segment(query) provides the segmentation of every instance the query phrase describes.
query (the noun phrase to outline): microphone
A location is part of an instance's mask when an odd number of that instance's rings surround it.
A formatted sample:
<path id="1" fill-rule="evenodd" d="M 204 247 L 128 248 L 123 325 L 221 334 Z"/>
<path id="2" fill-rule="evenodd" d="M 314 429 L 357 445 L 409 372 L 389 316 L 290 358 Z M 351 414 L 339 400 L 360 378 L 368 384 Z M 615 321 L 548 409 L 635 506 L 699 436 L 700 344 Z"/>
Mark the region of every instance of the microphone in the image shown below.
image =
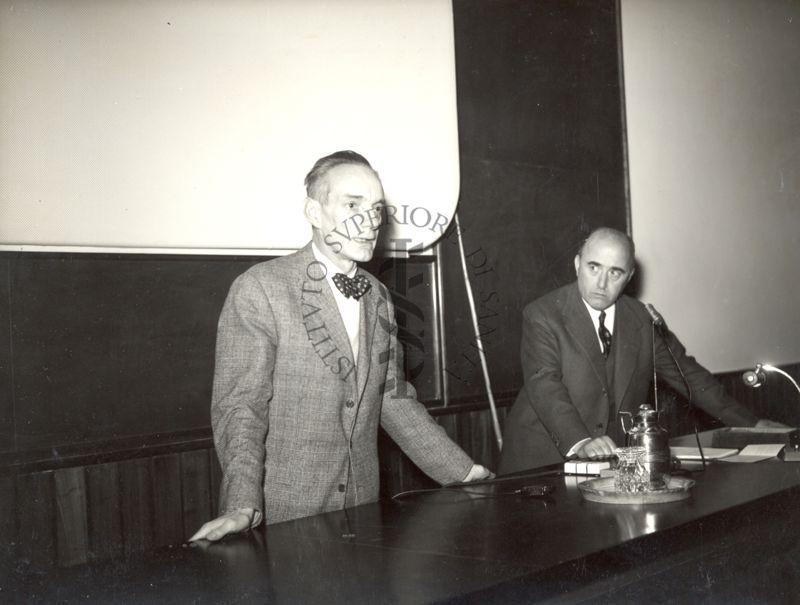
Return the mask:
<path id="1" fill-rule="evenodd" d="M 757 364 L 754 370 L 745 371 L 742 376 L 742 379 L 745 385 L 752 388 L 758 388 L 762 386 L 766 380 L 766 375 L 761 364 Z"/>
<path id="2" fill-rule="evenodd" d="M 656 310 L 652 304 L 646 302 L 645 307 L 651 318 L 654 329 L 657 328 L 660 336 L 675 367 L 680 375 L 687 392 L 687 400 L 691 403 L 693 395 L 691 387 L 665 335 L 666 324 L 662 315 Z M 653 356 L 655 364 L 655 337 L 653 343 Z"/>
<path id="3" fill-rule="evenodd" d="M 647 303 L 645 307 L 651 317 L 652 321 L 655 326 L 660 328 L 664 326 L 664 321 L 663 317 L 651 304 Z"/>

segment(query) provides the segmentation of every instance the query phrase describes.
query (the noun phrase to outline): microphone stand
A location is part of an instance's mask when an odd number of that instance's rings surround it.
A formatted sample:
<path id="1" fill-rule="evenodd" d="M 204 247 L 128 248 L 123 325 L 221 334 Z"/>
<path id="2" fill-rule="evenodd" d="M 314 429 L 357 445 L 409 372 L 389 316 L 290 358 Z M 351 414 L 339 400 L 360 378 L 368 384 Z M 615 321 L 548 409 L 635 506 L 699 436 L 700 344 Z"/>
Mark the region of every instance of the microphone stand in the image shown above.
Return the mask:
<path id="1" fill-rule="evenodd" d="M 693 393 L 689 382 L 669 344 L 668 340 L 664 333 L 665 328 L 663 319 L 653 306 L 648 304 L 646 308 L 651 317 L 654 372 L 654 385 L 656 380 L 655 362 L 656 356 L 656 352 L 655 337 L 657 332 L 661 338 L 662 342 L 665 346 L 671 359 L 681 378 L 687 392 L 687 401 L 691 407 L 692 403 Z M 693 427 L 698 450 L 701 460 L 703 472 L 706 468 L 706 461 L 700 440 L 696 422 L 693 418 Z M 656 398 L 655 406 L 658 411 L 657 392 L 654 387 L 654 395 Z"/>

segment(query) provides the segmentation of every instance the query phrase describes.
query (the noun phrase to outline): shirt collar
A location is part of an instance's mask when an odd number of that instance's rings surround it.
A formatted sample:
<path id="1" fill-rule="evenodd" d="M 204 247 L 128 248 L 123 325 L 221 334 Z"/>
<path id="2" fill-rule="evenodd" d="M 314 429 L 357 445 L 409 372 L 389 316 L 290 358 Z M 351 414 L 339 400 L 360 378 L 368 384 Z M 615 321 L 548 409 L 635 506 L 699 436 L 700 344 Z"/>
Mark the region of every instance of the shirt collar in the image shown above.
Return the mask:
<path id="1" fill-rule="evenodd" d="M 613 331 L 616 303 L 615 303 L 604 310 L 606 314 L 604 324 L 610 331 Z M 590 315 L 595 326 L 599 325 L 599 318 L 601 311 L 599 311 L 590 306 L 583 298 L 582 300 Z"/>
<path id="2" fill-rule="evenodd" d="M 312 252 L 316 260 L 324 265 L 326 270 L 326 276 L 329 281 L 332 281 L 334 275 L 338 273 L 343 273 L 325 254 L 321 252 L 314 242 L 312 240 L 311 245 Z M 344 275 L 351 278 L 356 274 L 358 267 L 354 264 L 353 269 Z"/>

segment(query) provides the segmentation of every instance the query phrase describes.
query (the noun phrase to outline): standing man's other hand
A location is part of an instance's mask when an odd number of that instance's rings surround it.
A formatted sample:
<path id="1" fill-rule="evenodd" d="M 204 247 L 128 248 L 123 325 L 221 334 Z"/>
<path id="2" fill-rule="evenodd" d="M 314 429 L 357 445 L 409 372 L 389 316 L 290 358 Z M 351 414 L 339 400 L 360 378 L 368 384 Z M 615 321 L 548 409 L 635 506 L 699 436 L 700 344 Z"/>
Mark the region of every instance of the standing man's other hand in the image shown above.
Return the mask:
<path id="1" fill-rule="evenodd" d="M 250 528 L 253 522 L 255 511 L 249 508 L 244 508 L 218 517 L 204 524 L 188 541 L 192 542 L 203 539 L 212 541 L 216 541 L 227 535 L 234 533 L 238 533 Z"/>

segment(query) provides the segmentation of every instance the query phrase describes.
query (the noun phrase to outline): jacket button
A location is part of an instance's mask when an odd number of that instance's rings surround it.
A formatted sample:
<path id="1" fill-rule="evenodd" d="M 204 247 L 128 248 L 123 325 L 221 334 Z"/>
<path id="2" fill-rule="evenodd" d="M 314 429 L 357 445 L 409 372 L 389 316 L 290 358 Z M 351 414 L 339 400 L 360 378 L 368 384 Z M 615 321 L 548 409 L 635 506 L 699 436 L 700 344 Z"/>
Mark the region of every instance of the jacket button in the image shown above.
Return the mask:
<path id="1" fill-rule="evenodd" d="M 348 399 L 346 403 L 346 407 L 351 408 L 355 405 L 353 400 L 352 399 Z"/>
<path id="2" fill-rule="evenodd" d="M 339 484 L 338 487 L 338 491 L 342 493 L 345 492 L 345 488 L 346 489 L 344 484 Z"/>

